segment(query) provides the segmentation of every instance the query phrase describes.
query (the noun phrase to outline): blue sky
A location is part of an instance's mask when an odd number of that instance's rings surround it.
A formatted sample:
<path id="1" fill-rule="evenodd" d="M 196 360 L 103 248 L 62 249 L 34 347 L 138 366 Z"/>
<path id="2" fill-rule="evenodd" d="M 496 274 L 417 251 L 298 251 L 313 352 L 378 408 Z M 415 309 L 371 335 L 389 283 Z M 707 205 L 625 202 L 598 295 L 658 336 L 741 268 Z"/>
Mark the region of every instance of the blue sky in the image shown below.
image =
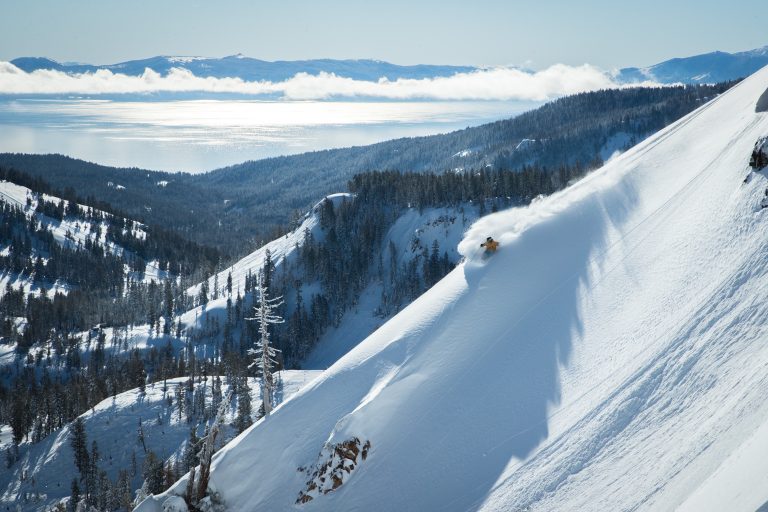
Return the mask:
<path id="1" fill-rule="evenodd" d="M 607 69 L 636 65 L 647 65 L 676 56 L 686 56 L 714 50 L 737 51 L 768 45 L 765 18 L 754 13 L 765 11 L 765 0 L 698 1 L 650 0 L 627 2 L 616 0 L 551 1 L 481 0 L 459 2 L 447 0 L 389 0 L 383 3 L 342 0 L 222 0 L 218 1 L 186 0 L 1 0 L 3 14 L 0 18 L 0 61 L 22 56 L 46 56 L 63 61 L 78 61 L 101 64 L 162 54 L 220 56 L 237 53 L 269 60 L 319 58 L 374 58 L 402 64 L 429 63 L 492 65 L 524 65 L 537 70 L 558 62 L 575 65 L 587 62 Z"/>

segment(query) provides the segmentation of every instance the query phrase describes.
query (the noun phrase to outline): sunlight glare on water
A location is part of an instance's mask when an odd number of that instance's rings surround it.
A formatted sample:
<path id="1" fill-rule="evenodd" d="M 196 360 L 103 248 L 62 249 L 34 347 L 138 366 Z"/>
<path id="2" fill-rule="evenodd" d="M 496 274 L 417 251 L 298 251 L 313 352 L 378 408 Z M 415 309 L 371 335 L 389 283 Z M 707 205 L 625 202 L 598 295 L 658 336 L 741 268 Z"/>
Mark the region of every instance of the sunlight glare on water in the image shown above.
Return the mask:
<path id="1" fill-rule="evenodd" d="M 527 102 L 323 102 L 228 100 L 147 101 L 73 100 L 13 100 L 0 100 L 0 152 L 60 153 L 108 165 L 175 171 L 200 172 L 249 160 L 323 149 L 368 144 L 399 137 L 442 133 L 512 116 L 536 106 Z"/>

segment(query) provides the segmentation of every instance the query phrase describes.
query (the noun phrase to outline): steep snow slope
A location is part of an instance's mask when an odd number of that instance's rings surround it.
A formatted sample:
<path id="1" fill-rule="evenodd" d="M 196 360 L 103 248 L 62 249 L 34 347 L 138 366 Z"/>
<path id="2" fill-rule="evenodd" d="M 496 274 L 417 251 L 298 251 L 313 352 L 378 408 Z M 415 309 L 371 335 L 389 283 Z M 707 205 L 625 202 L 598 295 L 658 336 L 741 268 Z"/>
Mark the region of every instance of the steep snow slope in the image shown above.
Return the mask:
<path id="1" fill-rule="evenodd" d="M 420 256 L 424 248 L 430 249 L 436 240 L 439 245 L 441 253 L 445 252 L 451 262 L 458 262 L 461 257 L 457 251 L 457 246 L 467 229 L 479 216 L 479 207 L 467 204 L 462 207 L 425 208 L 421 211 L 415 208 L 406 210 L 395 222 L 386 235 L 381 245 L 383 251 L 382 258 L 388 262 L 390 242 L 396 249 L 396 261 L 400 267 Z M 321 335 L 317 344 L 300 366 L 306 369 L 325 369 L 329 367 L 395 314 L 382 312 L 381 300 L 383 288 L 381 280 L 374 280 L 363 292 L 355 308 L 345 313 L 338 327 L 331 327 Z M 389 265 L 385 265 L 383 279 L 387 280 L 389 276 Z"/>
<path id="2" fill-rule="evenodd" d="M 210 487 L 230 510 L 620 510 L 722 509 L 723 503 L 708 498 L 724 490 L 729 510 L 753 510 L 767 500 L 768 459 L 749 456 L 751 448 L 765 446 L 768 433 L 768 346 L 764 342 L 768 333 L 768 213 L 758 208 L 768 180 L 760 174 L 743 183 L 752 147 L 759 136 L 768 134 L 768 117 L 755 112 L 755 102 L 768 85 L 767 67 L 718 98 L 614 160 L 570 189 L 524 208 L 508 210 L 479 220 L 458 247 L 468 260 L 274 412 L 228 445 L 215 458 Z M 480 258 L 478 244 L 488 233 L 500 238 L 502 250 L 487 260 Z M 333 479 L 323 464 L 339 465 L 343 456 L 349 457 Z M 365 460 L 354 452 L 371 442 Z M 148 511 L 165 499 L 161 496 L 141 508 Z M 301 492 L 312 500 L 296 505 Z M 183 481 L 168 492 L 183 493 Z"/>

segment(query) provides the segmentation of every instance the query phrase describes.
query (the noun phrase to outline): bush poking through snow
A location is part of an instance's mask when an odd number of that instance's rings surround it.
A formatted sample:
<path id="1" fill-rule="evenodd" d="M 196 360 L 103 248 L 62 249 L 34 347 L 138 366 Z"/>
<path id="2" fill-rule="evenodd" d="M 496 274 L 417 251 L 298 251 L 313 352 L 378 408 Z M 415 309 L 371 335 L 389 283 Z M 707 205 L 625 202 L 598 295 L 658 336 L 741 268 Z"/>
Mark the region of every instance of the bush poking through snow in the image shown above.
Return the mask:
<path id="1" fill-rule="evenodd" d="M 352 473 L 361 461 L 365 461 L 371 446 L 370 440 L 362 444 L 359 438 L 355 437 L 349 440 L 334 444 L 326 444 L 318 457 L 318 461 L 313 470 L 309 469 L 299 468 L 300 472 L 305 470 L 310 478 L 307 483 L 307 488 L 299 493 L 296 503 L 301 504 L 309 502 L 319 495 L 328 493 L 340 487 L 344 482 L 346 477 Z"/>

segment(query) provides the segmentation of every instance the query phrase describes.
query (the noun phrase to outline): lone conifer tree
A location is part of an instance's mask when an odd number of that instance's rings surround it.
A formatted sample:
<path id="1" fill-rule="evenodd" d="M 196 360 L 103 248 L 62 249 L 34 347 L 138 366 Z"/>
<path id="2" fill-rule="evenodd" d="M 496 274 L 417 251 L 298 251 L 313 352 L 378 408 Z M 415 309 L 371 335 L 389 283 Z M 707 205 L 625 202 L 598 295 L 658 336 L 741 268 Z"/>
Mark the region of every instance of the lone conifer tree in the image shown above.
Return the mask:
<path id="1" fill-rule="evenodd" d="M 261 377 L 261 387 L 262 405 L 265 417 L 270 414 L 272 407 L 272 401 L 273 383 L 272 370 L 277 364 L 276 357 L 278 350 L 270 345 L 269 325 L 283 322 L 282 317 L 274 311 L 283 304 L 282 297 L 270 298 L 268 288 L 264 281 L 263 276 L 259 274 L 256 285 L 256 292 L 258 296 L 258 302 L 254 309 L 256 316 L 246 320 L 254 320 L 259 322 L 259 328 L 258 339 L 254 348 L 249 349 L 248 353 L 256 357 L 248 368 L 256 367 L 257 376 Z"/>

